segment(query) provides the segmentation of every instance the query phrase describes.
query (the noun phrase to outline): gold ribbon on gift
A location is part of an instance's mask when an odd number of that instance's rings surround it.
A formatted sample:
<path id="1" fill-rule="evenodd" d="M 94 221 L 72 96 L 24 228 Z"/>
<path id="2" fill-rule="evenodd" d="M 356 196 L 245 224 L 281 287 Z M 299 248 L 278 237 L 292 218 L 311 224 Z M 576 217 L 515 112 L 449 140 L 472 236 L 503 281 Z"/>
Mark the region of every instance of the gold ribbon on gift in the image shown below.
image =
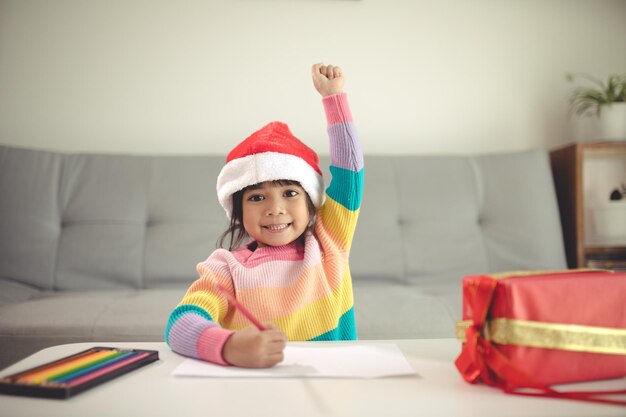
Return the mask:
<path id="1" fill-rule="evenodd" d="M 626 329 L 569 324 L 553 323 L 503 318 L 498 318 L 487 321 L 483 331 L 486 339 L 497 344 L 522 346 L 582 352 L 613 354 L 626 354 Z M 474 323 L 470 320 L 456 322 L 456 337 L 464 343 L 466 329 Z"/>
<path id="2" fill-rule="evenodd" d="M 598 272 L 615 273 L 611 270 L 598 269 L 590 268 L 577 268 L 579 269 L 559 270 L 528 270 L 512 271 L 499 273 L 495 273 L 487 274 L 487 276 L 496 280 L 510 278 L 515 277 L 519 277 L 539 275 L 562 275 L 566 274 L 570 275 L 574 273 L 594 272 Z"/>

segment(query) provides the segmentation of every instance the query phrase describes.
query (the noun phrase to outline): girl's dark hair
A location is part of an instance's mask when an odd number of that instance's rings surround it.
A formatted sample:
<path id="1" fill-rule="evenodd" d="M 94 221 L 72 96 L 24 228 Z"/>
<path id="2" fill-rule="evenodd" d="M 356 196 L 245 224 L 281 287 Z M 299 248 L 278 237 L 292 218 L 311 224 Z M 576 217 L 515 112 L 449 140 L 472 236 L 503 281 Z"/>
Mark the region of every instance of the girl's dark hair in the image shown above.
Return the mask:
<path id="1" fill-rule="evenodd" d="M 243 195 L 245 191 L 254 188 L 258 188 L 259 184 L 255 184 L 238 191 L 232 195 L 232 211 L 229 228 L 222 233 L 217 242 L 217 248 L 225 248 L 225 242 L 229 239 L 228 250 L 232 250 L 239 247 L 249 236 L 243 226 Z M 303 233 L 298 239 L 301 239 L 309 231 L 314 232 L 316 209 L 307 192 L 306 195 L 309 218 L 308 226 Z M 301 186 L 298 181 L 288 180 L 276 180 L 271 182 L 277 186 L 296 185 Z"/>

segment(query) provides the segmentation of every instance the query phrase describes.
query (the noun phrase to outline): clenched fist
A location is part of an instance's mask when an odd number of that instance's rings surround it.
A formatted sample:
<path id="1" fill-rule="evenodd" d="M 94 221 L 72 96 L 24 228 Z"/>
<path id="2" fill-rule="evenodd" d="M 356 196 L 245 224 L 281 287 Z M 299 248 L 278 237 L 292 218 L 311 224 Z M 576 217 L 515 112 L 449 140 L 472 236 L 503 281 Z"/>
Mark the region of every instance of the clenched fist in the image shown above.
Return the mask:
<path id="1" fill-rule="evenodd" d="M 312 75 L 313 83 L 317 91 L 324 97 L 330 95 L 343 93 L 344 79 L 341 69 L 337 66 L 329 65 L 325 65 L 322 63 L 317 63 L 312 66 Z"/>

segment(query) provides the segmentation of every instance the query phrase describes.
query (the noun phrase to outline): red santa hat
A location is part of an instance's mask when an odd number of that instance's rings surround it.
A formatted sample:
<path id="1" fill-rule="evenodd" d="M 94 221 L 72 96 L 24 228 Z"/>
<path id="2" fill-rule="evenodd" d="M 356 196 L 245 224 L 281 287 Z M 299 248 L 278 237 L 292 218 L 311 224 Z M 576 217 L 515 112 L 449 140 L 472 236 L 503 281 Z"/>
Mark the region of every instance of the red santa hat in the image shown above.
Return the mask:
<path id="1" fill-rule="evenodd" d="M 225 165 L 218 176 L 216 187 L 219 201 L 230 219 L 232 214 L 232 195 L 248 186 L 267 181 L 282 180 L 297 180 L 308 194 L 316 208 L 320 207 L 324 200 L 322 172 L 319 167 L 319 157 L 314 151 L 294 136 L 284 122 L 271 122 L 251 135 L 239 144 L 228 154 Z"/>

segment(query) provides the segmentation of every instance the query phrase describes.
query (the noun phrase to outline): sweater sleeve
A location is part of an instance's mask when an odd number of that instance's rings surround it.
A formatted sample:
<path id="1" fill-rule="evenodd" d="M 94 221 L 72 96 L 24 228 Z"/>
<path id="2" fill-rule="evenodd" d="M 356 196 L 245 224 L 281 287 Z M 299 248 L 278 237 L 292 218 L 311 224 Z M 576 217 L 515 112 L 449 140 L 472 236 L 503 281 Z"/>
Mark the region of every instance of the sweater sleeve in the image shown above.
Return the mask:
<path id="1" fill-rule="evenodd" d="M 220 284 L 232 291 L 232 281 L 229 277 L 225 263 L 213 254 L 210 258 L 196 266 L 200 277 L 190 287 L 181 301 L 170 315 L 165 332 L 165 340 L 172 350 L 182 355 L 224 365 L 228 364 L 223 358 L 222 352 L 224 345 L 233 331 L 222 328 L 219 324 L 220 320 L 226 315 L 228 304 L 223 295 L 215 291 L 215 284 Z"/>
<path id="2" fill-rule="evenodd" d="M 330 170 L 332 179 L 326 191 L 326 200 L 320 211 L 323 226 L 341 248 L 349 252 L 354 234 L 362 198 L 364 164 L 362 151 L 358 136 L 349 107 L 346 93 L 328 96 L 323 98 L 323 103 L 326 115 L 329 139 L 331 163 Z"/>

